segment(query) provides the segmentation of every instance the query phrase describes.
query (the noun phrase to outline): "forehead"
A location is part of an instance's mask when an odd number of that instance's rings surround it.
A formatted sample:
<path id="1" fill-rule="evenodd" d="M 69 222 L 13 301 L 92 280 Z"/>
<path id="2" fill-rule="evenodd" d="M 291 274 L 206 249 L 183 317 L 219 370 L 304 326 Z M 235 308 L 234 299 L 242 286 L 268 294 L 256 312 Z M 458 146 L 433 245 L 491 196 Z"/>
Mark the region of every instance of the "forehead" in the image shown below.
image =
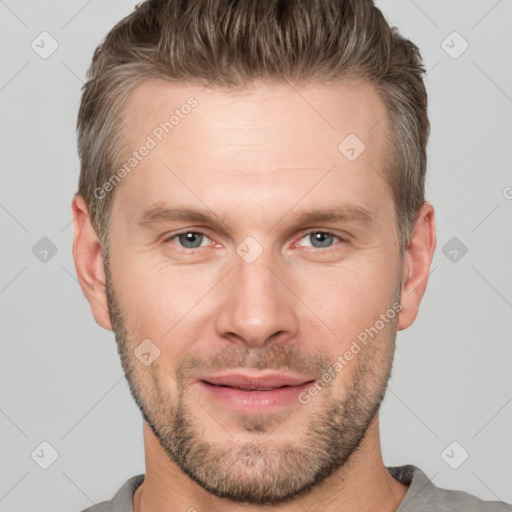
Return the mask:
<path id="1" fill-rule="evenodd" d="M 313 83 L 299 87 L 290 84 L 261 82 L 243 90 L 209 88 L 193 83 L 170 83 L 152 80 L 139 86 L 130 94 L 123 113 L 123 136 L 127 150 L 123 160 L 125 164 L 132 154 L 151 140 L 152 149 L 146 152 L 118 188 L 134 208 L 175 198 L 177 184 L 205 199 L 215 194 L 223 204 L 235 194 L 241 199 L 260 193 L 260 201 L 281 199 L 291 201 L 330 169 L 335 169 L 310 196 L 313 201 L 316 195 L 334 194 L 334 186 L 342 196 L 344 190 L 361 195 L 373 184 L 383 185 L 385 145 L 388 124 L 385 107 L 376 89 L 369 83 L 342 83 L 335 85 Z"/>
<path id="2" fill-rule="evenodd" d="M 128 142 L 134 147 L 142 134 L 150 134 L 160 125 L 171 120 L 172 136 L 167 138 L 170 145 L 173 139 L 199 141 L 213 149 L 224 139 L 228 144 L 232 136 L 236 136 L 235 144 L 242 145 L 247 142 L 254 146 L 258 144 L 268 145 L 272 135 L 279 134 L 279 139 L 273 141 L 275 146 L 284 143 L 300 144 L 306 148 L 316 143 L 337 147 L 337 142 L 350 133 L 354 134 L 368 145 L 375 144 L 381 137 L 386 128 L 386 109 L 375 87 L 367 82 L 344 82 L 334 85 L 311 83 L 300 87 L 285 83 L 272 83 L 261 81 L 245 89 L 210 88 L 190 82 L 180 83 L 169 83 L 158 80 L 144 82 L 132 91 L 125 106 L 123 114 Z M 197 105 L 191 109 L 188 104 L 193 100 Z"/>

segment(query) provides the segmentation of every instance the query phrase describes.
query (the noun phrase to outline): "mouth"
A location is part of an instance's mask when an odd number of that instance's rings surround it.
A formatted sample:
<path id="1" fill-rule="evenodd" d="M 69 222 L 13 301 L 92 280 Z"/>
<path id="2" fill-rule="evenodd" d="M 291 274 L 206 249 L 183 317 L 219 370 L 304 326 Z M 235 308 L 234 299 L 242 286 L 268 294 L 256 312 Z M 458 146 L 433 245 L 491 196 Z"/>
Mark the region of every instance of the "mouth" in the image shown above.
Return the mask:
<path id="1" fill-rule="evenodd" d="M 227 374 L 207 377 L 198 381 L 202 389 L 207 393 L 210 398 L 232 410 L 247 413 L 265 413 L 297 402 L 298 395 L 310 386 L 315 380 L 310 378 L 308 379 L 297 376 L 278 374 L 267 374 L 262 376 L 244 373 Z"/>
<path id="2" fill-rule="evenodd" d="M 203 383 L 211 385 L 221 387 L 228 387 L 234 389 L 242 390 L 247 391 L 270 391 L 275 389 L 279 389 L 287 387 L 292 387 L 287 385 L 276 387 L 243 387 L 224 385 L 218 385 L 211 383 L 207 381 L 202 381 Z"/>
<path id="3" fill-rule="evenodd" d="M 297 376 L 282 374 L 267 374 L 261 375 L 245 373 L 232 373 L 228 374 L 212 376 L 202 379 L 204 383 L 221 387 L 229 387 L 235 389 L 250 391 L 255 390 L 262 390 L 266 391 L 271 390 L 288 387 L 300 386 L 308 382 L 312 382 L 312 379 L 305 379 Z"/>

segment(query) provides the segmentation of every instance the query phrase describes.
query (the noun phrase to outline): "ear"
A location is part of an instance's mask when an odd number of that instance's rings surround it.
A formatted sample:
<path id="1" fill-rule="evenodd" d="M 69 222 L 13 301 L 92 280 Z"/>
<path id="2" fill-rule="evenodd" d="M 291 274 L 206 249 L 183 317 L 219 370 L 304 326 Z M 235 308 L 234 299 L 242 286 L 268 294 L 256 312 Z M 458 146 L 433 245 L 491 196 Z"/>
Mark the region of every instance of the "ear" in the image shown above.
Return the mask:
<path id="1" fill-rule="evenodd" d="M 73 197 L 72 206 L 74 232 L 73 245 L 73 256 L 77 275 L 82 291 L 89 303 L 96 322 L 102 327 L 108 330 L 112 330 L 112 326 L 107 302 L 103 258 L 99 241 L 93 228 L 90 220 L 88 208 L 84 198 L 77 194 Z"/>
<path id="2" fill-rule="evenodd" d="M 429 275 L 430 267 L 436 245 L 434 210 L 430 203 L 425 203 L 420 210 L 413 228 L 403 261 L 401 299 L 402 310 L 399 315 L 398 330 L 406 329 L 413 323 L 418 313 L 421 300 L 425 292 Z"/>

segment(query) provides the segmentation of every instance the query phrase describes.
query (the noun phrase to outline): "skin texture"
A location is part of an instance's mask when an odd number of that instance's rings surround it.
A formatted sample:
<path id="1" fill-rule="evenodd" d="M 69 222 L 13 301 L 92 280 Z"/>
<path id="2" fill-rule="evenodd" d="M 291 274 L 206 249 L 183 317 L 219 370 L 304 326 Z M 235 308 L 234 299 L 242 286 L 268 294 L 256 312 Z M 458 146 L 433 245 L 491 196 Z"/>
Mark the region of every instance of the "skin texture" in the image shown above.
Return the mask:
<path id="1" fill-rule="evenodd" d="M 76 195 L 73 202 L 75 236 L 73 250 L 78 277 L 98 325 L 115 332 L 123 366 L 133 395 L 143 415 L 147 478 L 134 497 L 135 511 L 195 509 L 213 511 L 263 510 L 293 511 L 300 506 L 309 511 L 396 510 L 408 489 L 390 476 L 382 462 L 377 412 L 390 374 L 397 330 L 406 329 L 415 319 L 426 285 L 435 245 L 434 210 L 428 202 L 421 208 L 404 258 L 400 259 L 392 193 L 384 177 L 385 134 L 389 129 L 383 103 L 371 84 L 306 85 L 299 88 L 262 82 L 242 94 L 194 85 L 147 82 L 132 92 L 124 113 L 126 145 L 133 151 L 191 95 L 199 104 L 177 124 L 116 188 L 112 209 L 110 261 L 104 262 L 98 240 L 92 228 L 84 199 Z M 354 340 L 400 303 L 401 312 L 389 320 L 309 403 L 294 402 L 268 414 L 234 412 L 207 395 L 198 380 L 220 370 L 237 369 L 265 374 L 273 370 L 317 381 L 350 347 Z M 211 221 L 169 219 L 145 225 L 138 223 L 145 210 L 156 205 L 197 210 L 211 215 Z M 354 215 L 333 221 L 300 222 L 299 215 L 329 208 L 351 213 L 357 208 L 366 210 L 369 219 Z M 365 149 L 355 161 L 349 161 L 337 148 L 350 133 L 365 143 Z M 160 353 L 151 365 L 142 364 L 133 351 L 147 338 Z M 203 233 L 198 249 L 187 248 L 182 232 Z M 250 236 L 249 254 L 257 257 L 250 263 L 237 251 Z M 319 248 L 308 231 L 333 234 Z"/>

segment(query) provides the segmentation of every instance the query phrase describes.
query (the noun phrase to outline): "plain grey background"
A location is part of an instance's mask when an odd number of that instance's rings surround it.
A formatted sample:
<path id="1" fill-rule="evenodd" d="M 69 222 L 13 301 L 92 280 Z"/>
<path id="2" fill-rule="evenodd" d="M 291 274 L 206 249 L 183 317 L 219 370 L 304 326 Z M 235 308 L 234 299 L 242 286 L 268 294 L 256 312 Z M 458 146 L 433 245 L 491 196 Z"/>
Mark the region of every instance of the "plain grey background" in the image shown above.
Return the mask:
<path id="1" fill-rule="evenodd" d="M 0 1 L 0 28 L 3 38 L 0 75 L 1 149 L 0 223 L 2 231 L 0 289 L 1 339 L 0 376 L 0 511 L 73 511 L 112 497 L 124 480 L 144 471 L 141 415 L 130 395 L 119 362 L 113 334 L 96 325 L 76 279 L 72 254 L 71 198 L 77 187 L 79 164 L 76 152 L 75 125 L 82 83 L 95 47 L 117 21 L 130 12 L 136 2 L 128 0 Z M 383 450 L 386 465 L 416 464 L 438 485 L 466 490 L 484 499 L 512 501 L 512 386 L 510 372 L 512 357 L 512 230 L 511 120 L 512 106 L 512 67 L 510 63 L 512 5 L 509 0 L 456 1 L 392 0 L 378 3 L 389 20 L 420 47 L 426 64 L 432 131 L 430 142 L 427 195 L 437 211 L 438 245 L 427 290 L 417 322 L 400 334 L 392 378 L 381 416 Z"/>

